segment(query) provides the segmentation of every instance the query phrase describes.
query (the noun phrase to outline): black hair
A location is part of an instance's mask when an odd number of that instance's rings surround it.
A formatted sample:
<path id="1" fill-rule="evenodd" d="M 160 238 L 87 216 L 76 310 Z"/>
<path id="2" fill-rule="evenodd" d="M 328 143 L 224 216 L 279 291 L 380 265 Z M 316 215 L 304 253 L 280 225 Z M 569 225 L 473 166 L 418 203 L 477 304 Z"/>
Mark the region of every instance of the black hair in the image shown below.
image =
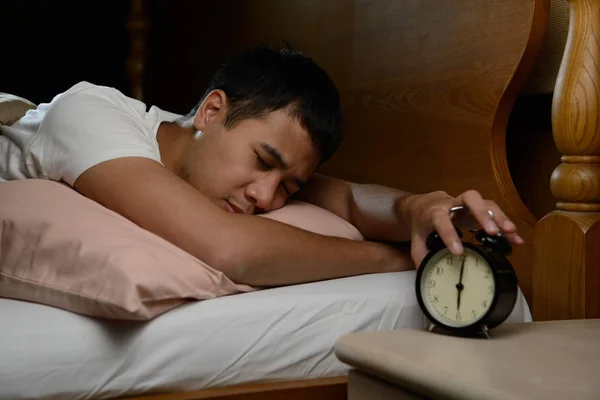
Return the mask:
<path id="1" fill-rule="evenodd" d="M 308 131 L 315 146 L 320 153 L 320 163 L 324 162 L 332 156 L 341 142 L 343 127 L 343 116 L 338 91 L 328 74 L 309 57 L 295 50 L 287 43 L 282 49 L 275 49 L 262 44 L 231 56 L 221 67 L 212 78 L 207 89 L 199 103 L 187 116 L 191 118 L 195 115 L 202 101 L 211 91 L 220 89 L 226 94 L 229 106 L 224 126 L 229 129 L 243 119 L 260 117 L 277 110 L 287 108 L 292 116 L 296 118 L 304 129 Z"/>

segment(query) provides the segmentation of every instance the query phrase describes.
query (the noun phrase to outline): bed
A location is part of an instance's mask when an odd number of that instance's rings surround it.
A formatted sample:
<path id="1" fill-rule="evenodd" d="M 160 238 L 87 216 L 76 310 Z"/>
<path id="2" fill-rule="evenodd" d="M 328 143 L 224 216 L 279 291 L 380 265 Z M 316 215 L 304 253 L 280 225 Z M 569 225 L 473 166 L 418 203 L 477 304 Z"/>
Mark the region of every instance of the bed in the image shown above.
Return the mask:
<path id="1" fill-rule="evenodd" d="M 191 303 L 168 312 L 146 323 L 105 321 L 42 305 L 0 298 L 0 321 L 6 324 L 2 330 L 0 346 L 0 399 L 54 398 L 61 399 L 111 398 L 152 391 L 177 392 L 219 387 L 229 387 L 256 381 L 280 382 L 295 376 L 310 380 L 335 379 L 347 374 L 348 368 L 335 357 L 333 350 L 336 340 L 345 333 L 363 330 L 399 329 L 409 327 L 428 327 L 414 296 L 415 272 L 376 274 L 271 289 Z M 521 294 L 507 323 L 531 321 L 530 310 Z"/>
<path id="2" fill-rule="evenodd" d="M 527 244 L 511 256 L 523 295 L 508 322 L 538 320 L 600 317 L 600 250 L 592 244 L 600 242 L 599 171 L 597 164 L 600 151 L 597 116 L 598 93 L 598 66 L 591 61 L 599 55 L 598 42 L 589 39 L 598 32 L 598 21 L 585 16 L 598 15 L 600 3 L 590 0 L 571 1 L 570 39 L 558 78 L 552 81 L 555 136 L 560 152 L 569 156 L 553 176 L 552 192 L 558 199 L 557 209 L 540 219 L 531 212 L 516 187 L 507 162 L 507 126 L 514 104 L 540 62 L 550 14 L 549 0 L 479 1 L 424 1 L 310 0 L 294 2 L 258 0 L 236 2 L 220 47 L 223 54 L 262 40 L 277 43 L 284 37 L 314 57 L 329 72 L 339 88 L 347 117 L 347 134 L 338 154 L 321 169 L 325 173 L 354 181 L 377 183 L 415 192 L 442 190 L 454 195 L 474 187 L 500 205 L 517 225 Z M 1 299 L 0 318 L 11 341 L 3 340 L 0 354 L 12 354 L 10 369 L 0 372 L 0 398 L 33 398 L 44 395 L 57 398 L 123 398 L 137 396 L 147 399 L 275 399 L 280 398 L 345 399 L 345 367 L 332 357 L 332 343 L 343 333 L 361 329 L 400 329 L 425 323 L 414 302 L 414 272 L 366 276 L 256 292 L 187 305 L 146 324 L 127 328 L 36 305 Z M 213 346 L 207 354 L 228 366 L 203 370 L 205 353 L 193 345 L 198 337 L 217 340 L 190 319 L 200 313 L 216 317 L 219 306 L 236 316 L 236 301 L 257 312 L 271 310 L 266 326 L 248 329 L 249 342 L 231 340 L 235 348 Z M 133 0 L 128 26 L 133 43 L 128 68 L 132 84 L 131 94 L 144 98 L 145 36 L 150 26 L 142 0 Z M 48 330 L 73 352 L 48 354 Z M 33 365 L 23 359 L 24 350 L 37 348 L 39 370 L 17 369 Z M 43 369 L 41 363 L 49 358 L 66 357 L 65 368 Z M 270 351 L 280 356 L 275 364 L 249 364 Z M 243 319 L 228 327 L 241 331 Z M 275 335 L 274 342 L 264 342 L 266 334 Z M 239 358 L 247 350 L 253 357 Z M 94 348 L 93 353 L 83 354 L 86 348 Z M 23 317 L 35 314 L 34 322 Z M 22 329 L 33 333 L 23 337 Z M 306 348 L 298 353 L 289 349 Z"/>

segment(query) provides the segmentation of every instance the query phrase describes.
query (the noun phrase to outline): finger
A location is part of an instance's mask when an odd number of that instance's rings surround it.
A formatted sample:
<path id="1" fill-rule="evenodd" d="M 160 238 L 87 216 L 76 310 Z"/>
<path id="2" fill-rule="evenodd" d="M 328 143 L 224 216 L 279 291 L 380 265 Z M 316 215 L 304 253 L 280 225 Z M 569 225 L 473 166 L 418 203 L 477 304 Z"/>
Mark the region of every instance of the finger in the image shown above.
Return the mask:
<path id="1" fill-rule="evenodd" d="M 491 216 L 495 221 L 496 223 L 504 233 L 515 233 L 517 229 L 515 225 L 508 217 L 500 208 L 496 203 L 492 201 L 487 201 L 488 214 L 491 210 Z"/>
<path id="2" fill-rule="evenodd" d="M 459 200 L 467 207 L 480 225 L 489 235 L 496 235 L 500 230 L 493 216 L 489 212 L 489 207 L 481 196 L 477 191 L 471 190 L 473 191 L 468 191 L 459 196 Z"/>
<path id="3" fill-rule="evenodd" d="M 468 208 L 465 207 L 462 209 L 451 212 L 451 219 L 456 226 L 463 227 L 470 227 L 478 223 L 477 222 L 474 217 L 470 212 Z"/>
<path id="4" fill-rule="evenodd" d="M 524 243 L 524 241 L 518 234 L 514 233 L 512 234 L 504 234 L 504 237 L 510 242 L 517 245 L 523 245 Z"/>
<path id="5" fill-rule="evenodd" d="M 519 245 L 524 244 L 524 240 L 517 234 L 517 227 L 500 208 L 495 202 L 489 201 L 488 206 L 489 211 L 491 211 L 492 217 L 496 222 L 499 227 L 501 227 L 504 236 L 511 242 Z"/>
<path id="6" fill-rule="evenodd" d="M 501 232 L 505 239 L 506 239 L 510 242 L 517 245 L 521 245 L 524 244 L 524 240 L 516 233 L 516 229 L 515 232 L 509 233 L 505 232 Z"/>
<path id="7" fill-rule="evenodd" d="M 413 234 L 411 241 L 411 257 L 417 268 L 418 268 L 428 252 L 426 245 L 426 237 L 419 234 Z"/>
<path id="8" fill-rule="evenodd" d="M 433 213 L 433 226 L 446 246 L 453 255 L 460 255 L 463 251 L 463 247 L 459 237 L 448 213 L 445 209 L 441 209 Z"/>

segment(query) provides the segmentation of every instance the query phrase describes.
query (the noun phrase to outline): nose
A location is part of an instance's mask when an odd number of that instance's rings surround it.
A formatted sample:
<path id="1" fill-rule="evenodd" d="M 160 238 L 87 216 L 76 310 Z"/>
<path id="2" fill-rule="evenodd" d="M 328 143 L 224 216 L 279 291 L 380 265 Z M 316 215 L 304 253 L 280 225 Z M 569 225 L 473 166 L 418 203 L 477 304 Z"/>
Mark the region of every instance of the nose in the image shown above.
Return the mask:
<path id="1" fill-rule="evenodd" d="M 279 183 L 272 180 L 263 179 L 263 180 L 254 182 L 247 186 L 245 192 L 246 198 L 258 209 L 254 212 L 266 212 L 272 209 L 273 204 L 276 192 Z"/>

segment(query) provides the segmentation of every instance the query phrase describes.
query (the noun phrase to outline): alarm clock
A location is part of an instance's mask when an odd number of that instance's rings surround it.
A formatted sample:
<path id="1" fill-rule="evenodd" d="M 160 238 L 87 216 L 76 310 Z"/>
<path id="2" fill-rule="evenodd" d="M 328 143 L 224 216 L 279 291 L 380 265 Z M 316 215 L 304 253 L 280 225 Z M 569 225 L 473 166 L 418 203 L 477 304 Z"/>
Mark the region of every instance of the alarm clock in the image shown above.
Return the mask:
<path id="1" fill-rule="evenodd" d="M 421 309 L 431 324 L 429 330 L 439 329 L 443 331 L 461 336 L 471 336 L 482 334 L 489 338 L 489 330 L 503 323 L 513 310 L 518 292 L 517 279 L 513 267 L 506 257 L 512 250 L 511 245 L 501 232 L 496 235 L 488 235 L 484 230 L 471 229 L 475 239 L 480 244 L 476 245 L 462 241 L 464 251 L 461 255 L 453 255 L 447 248 L 438 234 L 434 232 L 429 235 L 426 242 L 429 252 L 418 268 L 416 280 L 416 296 Z M 451 213 L 465 208 L 460 206 L 450 209 Z M 463 236 L 461 231 L 455 227 L 461 240 Z"/>

